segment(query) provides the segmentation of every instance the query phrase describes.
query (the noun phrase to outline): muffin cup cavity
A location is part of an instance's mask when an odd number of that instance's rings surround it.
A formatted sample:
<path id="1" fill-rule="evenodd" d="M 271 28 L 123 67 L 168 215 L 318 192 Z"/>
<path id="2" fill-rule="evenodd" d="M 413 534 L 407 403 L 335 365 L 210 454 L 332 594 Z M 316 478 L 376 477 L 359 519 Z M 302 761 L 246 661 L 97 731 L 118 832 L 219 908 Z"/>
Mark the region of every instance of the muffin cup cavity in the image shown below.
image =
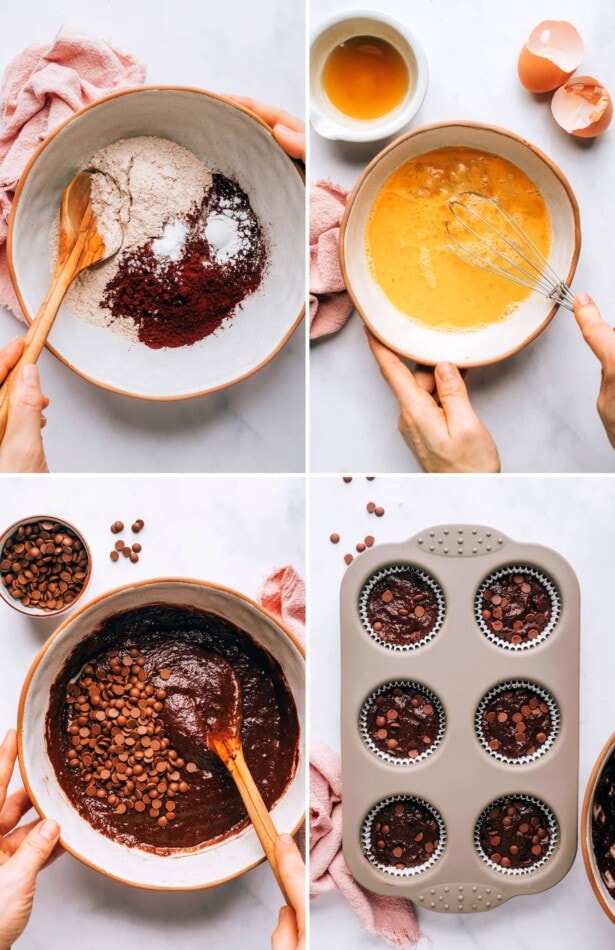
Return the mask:
<path id="1" fill-rule="evenodd" d="M 442 742 L 446 728 L 446 717 L 442 703 L 434 692 L 418 682 L 406 680 L 395 680 L 382 685 L 371 693 L 362 705 L 359 717 L 359 729 L 361 737 L 370 752 L 388 764 L 405 767 L 414 766 L 424 761 L 435 752 Z M 396 755 L 381 746 L 396 742 L 395 748 L 408 744 L 408 752 L 413 751 L 415 755 L 405 754 Z M 380 701 L 387 707 L 374 723 L 373 709 Z M 416 726 L 417 742 L 410 744 L 407 733 Z M 373 735 L 375 726 L 387 736 Z M 394 717 L 386 714 L 390 711 L 398 714 Z M 424 741 L 425 733 L 430 742 Z M 416 714 L 411 712 L 416 706 Z"/>
<path id="2" fill-rule="evenodd" d="M 482 812 L 476 824 L 474 834 L 474 843 L 477 854 L 488 867 L 499 874 L 509 876 L 519 876 L 532 874 L 547 863 L 555 851 L 559 841 L 559 825 L 554 813 L 543 801 L 532 796 L 521 794 L 509 794 L 501 797 L 491 802 Z M 489 854 L 483 846 L 483 828 L 487 822 L 493 829 L 494 834 L 488 833 L 493 849 Z M 520 844 L 513 844 L 517 849 L 517 853 L 509 849 L 502 839 L 511 833 L 510 828 L 516 833 L 512 839 Z M 524 859 L 523 852 L 527 850 L 531 853 L 531 863 L 520 867 L 516 862 Z M 528 811 L 528 815 L 519 815 L 519 809 L 525 807 Z M 518 814 L 509 814 L 507 810 L 514 807 Z M 532 848 L 540 849 L 540 853 L 533 854 Z M 511 822 L 508 828 L 502 825 L 507 821 Z M 534 819 L 539 822 L 534 828 Z M 499 860 L 494 860 L 496 854 Z"/>
<path id="3" fill-rule="evenodd" d="M 493 758 L 508 765 L 525 765 L 535 761 L 545 755 L 553 746 L 558 736 L 561 722 L 559 707 L 552 695 L 542 687 L 528 680 L 511 680 L 500 683 L 486 693 L 477 708 L 475 716 L 475 732 L 481 747 Z M 501 751 L 501 746 L 495 746 L 494 741 L 485 734 L 485 725 L 484 714 L 492 702 L 510 691 L 524 690 L 532 693 L 540 705 L 536 706 L 531 698 L 527 705 L 533 711 L 527 712 L 524 704 L 515 714 L 523 717 L 519 722 L 525 729 L 527 722 L 531 722 L 534 715 L 534 708 L 550 718 L 551 728 L 549 733 L 541 733 L 546 737 L 541 741 L 537 733 L 537 743 L 530 743 L 536 750 L 532 753 L 528 752 L 516 757 Z M 512 731 L 518 731 L 516 726 Z"/>
<path id="4" fill-rule="evenodd" d="M 421 648 L 435 637 L 440 630 L 444 621 L 446 607 L 444 594 L 438 582 L 427 572 L 409 563 L 391 565 L 373 574 L 363 586 L 359 599 L 359 612 L 362 624 L 371 638 L 380 645 L 390 650 L 401 652 L 407 652 Z M 372 592 L 388 579 L 395 579 L 396 587 L 407 578 L 403 575 L 411 575 L 408 579 L 425 589 L 414 595 L 409 587 L 407 594 L 407 606 L 399 608 L 394 604 L 395 614 L 391 620 L 392 628 L 389 637 L 383 623 L 379 621 L 372 623 L 369 616 L 374 602 L 369 599 Z M 391 602 L 403 599 L 405 591 L 401 590 L 398 597 L 394 595 L 383 601 L 383 609 Z M 415 624 L 420 624 L 408 633 L 397 630 L 399 626 L 411 623 Z M 417 595 L 422 599 L 419 603 L 414 600 Z M 382 594 L 394 594 L 385 589 Z"/>
<path id="5" fill-rule="evenodd" d="M 561 612 L 561 596 L 553 581 L 543 572 L 536 568 L 520 564 L 514 564 L 500 569 L 489 574 L 478 588 L 475 599 L 475 617 L 478 626 L 487 639 L 498 647 L 517 652 L 530 650 L 544 642 L 554 630 L 559 620 Z M 511 594 L 518 586 L 522 601 L 528 592 L 524 587 L 537 584 L 544 589 L 535 592 L 542 598 L 545 593 L 550 601 L 549 608 L 550 614 L 545 623 L 541 618 L 545 612 L 538 609 L 528 611 L 520 604 L 523 614 L 508 610 L 508 618 L 505 612 L 511 605 L 509 598 L 496 594 L 497 601 L 493 600 L 492 587 L 510 584 Z"/>
<path id="6" fill-rule="evenodd" d="M 440 813 L 431 805 L 419 798 L 409 795 L 394 795 L 381 800 L 369 811 L 363 821 L 360 834 L 362 849 L 366 858 L 374 867 L 388 875 L 400 878 L 412 877 L 427 871 L 435 865 L 444 851 L 446 844 L 446 826 Z M 399 866 L 404 860 L 403 845 L 397 845 L 402 852 L 399 856 L 399 863 L 387 864 L 379 861 L 372 842 L 374 834 L 381 833 L 385 841 L 388 835 L 395 840 L 396 828 L 392 826 L 396 816 L 395 808 L 419 809 L 419 820 L 413 828 L 404 829 L 411 838 L 411 847 L 429 855 L 423 860 L 410 866 Z M 435 822 L 437 826 L 437 839 L 433 842 L 429 841 L 430 834 L 425 832 L 424 827 L 426 822 Z M 417 835 L 423 835 L 422 839 L 416 845 Z M 428 851 L 428 845 L 433 845 L 433 850 Z M 374 827 L 380 822 L 381 828 Z M 387 820 L 392 823 L 387 826 Z M 423 845 L 426 837 L 428 841 Z M 393 855 L 394 860 L 398 855 Z"/>

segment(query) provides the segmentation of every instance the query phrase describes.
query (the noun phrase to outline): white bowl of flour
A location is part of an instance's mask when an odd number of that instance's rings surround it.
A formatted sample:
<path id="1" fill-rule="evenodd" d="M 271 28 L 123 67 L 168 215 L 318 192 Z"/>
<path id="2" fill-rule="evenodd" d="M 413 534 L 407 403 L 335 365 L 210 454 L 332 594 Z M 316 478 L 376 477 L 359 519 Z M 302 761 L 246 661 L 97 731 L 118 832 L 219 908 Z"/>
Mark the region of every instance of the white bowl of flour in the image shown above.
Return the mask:
<path id="1" fill-rule="evenodd" d="M 92 270 L 68 293 L 48 340 L 50 350 L 77 373 L 102 388 L 146 399 L 173 400 L 204 394 L 232 385 L 257 371 L 276 355 L 299 323 L 305 304 L 305 191 L 300 174 L 261 121 L 232 102 L 199 90 L 171 87 L 136 89 L 106 98 L 79 112 L 41 144 L 25 171 L 16 194 L 9 235 L 8 258 L 12 278 L 26 317 L 34 316 L 46 293 L 54 263 L 53 232 L 63 189 L 81 168 L 93 165 L 112 176 L 108 195 L 95 191 L 103 238 L 120 225 L 124 242 L 120 254 L 99 271 Z M 122 294 L 129 316 L 124 316 L 118 291 L 109 295 L 120 261 L 148 240 L 161 269 L 172 268 L 187 246 L 189 227 L 184 221 L 213 186 L 212 180 L 229 181 L 249 202 L 250 214 L 232 208 L 233 198 L 218 203 L 201 225 L 217 261 L 227 263 L 246 250 L 250 222 L 258 221 L 267 256 L 257 288 L 249 292 L 215 330 L 195 340 L 150 332 L 159 318 L 146 296 Z"/>

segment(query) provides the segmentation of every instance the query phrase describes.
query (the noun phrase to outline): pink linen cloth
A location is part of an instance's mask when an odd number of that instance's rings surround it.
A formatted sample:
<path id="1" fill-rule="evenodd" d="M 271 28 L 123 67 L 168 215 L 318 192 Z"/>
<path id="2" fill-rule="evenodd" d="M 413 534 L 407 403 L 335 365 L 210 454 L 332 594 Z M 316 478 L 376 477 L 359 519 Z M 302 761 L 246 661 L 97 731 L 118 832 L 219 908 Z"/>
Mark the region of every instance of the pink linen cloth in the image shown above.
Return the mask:
<path id="1" fill-rule="evenodd" d="M 340 890 L 358 917 L 362 927 L 370 934 L 380 937 L 394 947 L 414 946 L 420 935 L 412 904 L 403 899 L 372 894 L 354 880 L 345 862 L 341 849 L 342 827 L 342 787 L 340 758 L 322 742 L 312 741 L 310 751 L 310 894 L 312 898 L 336 889 Z M 274 571 L 263 584 L 259 596 L 262 606 L 280 618 L 302 645 L 305 640 L 305 584 L 292 566 L 285 566 Z"/>
<path id="2" fill-rule="evenodd" d="M 342 786 L 340 757 L 325 744 L 312 740 L 310 752 L 310 862 L 311 898 L 339 888 L 357 915 L 362 927 L 370 934 L 379 936 L 391 946 L 400 947 L 414 946 L 421 937 L 412 903 L 404 899 L 388 897 L 371 893 L 356 882 L 348 869 L 341 850 L 342 832 Z"/>
<path id="3" fill-rule="evenodd" d="M 50 44 L 32 44 L 21 52 L 6 68 L 0 91 L 0 118 L 2 125 L 0 136 L 0 303 L 8 307 L 19 319 L 24 319 L 12 286 L 7 266 L 5 245 L 10 212 L 16 185 L 33 151 L 48 134 L 74 112 L 113 91 L 143 84 L 147 68 L 133 57 L 122 53 L 108 42 L 81 32 L 69 26 L 63 26 Z"/>
<path id="4" fill-rule="evenodd" d="M 335 333 L 344 326 L 353 310 L 353 304 L 346 290 L 339 260 L 339 235 L 341 222 L 348 195 L 344 189 L 327 181 L 317 181 L 310 190 L 310 339 L 317 339 Z"/>

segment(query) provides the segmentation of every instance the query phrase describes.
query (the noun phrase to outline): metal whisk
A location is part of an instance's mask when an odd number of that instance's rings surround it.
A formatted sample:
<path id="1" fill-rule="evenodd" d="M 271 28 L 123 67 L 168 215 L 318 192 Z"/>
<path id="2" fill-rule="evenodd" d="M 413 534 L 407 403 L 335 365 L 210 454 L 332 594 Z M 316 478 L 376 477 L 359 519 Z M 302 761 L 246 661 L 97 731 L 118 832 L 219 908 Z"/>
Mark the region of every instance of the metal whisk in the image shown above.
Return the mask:
<path id="1" fill-rule="evenodd" d="M 574 295 L 566 283 L 556 273 L 534 242 L 509 213 L 504 210 L 495 199 L 476 192 L 466 192 L 448 202 L 448 207 L 461 228 L 456 227 L 450 220 L 445 223 L 449 240 L 449 248 L 463 260 L 516 283 L 538 293 L 572 312 Z M 496 225 L 485 216 L 486 205 L 495 210 Z"/>

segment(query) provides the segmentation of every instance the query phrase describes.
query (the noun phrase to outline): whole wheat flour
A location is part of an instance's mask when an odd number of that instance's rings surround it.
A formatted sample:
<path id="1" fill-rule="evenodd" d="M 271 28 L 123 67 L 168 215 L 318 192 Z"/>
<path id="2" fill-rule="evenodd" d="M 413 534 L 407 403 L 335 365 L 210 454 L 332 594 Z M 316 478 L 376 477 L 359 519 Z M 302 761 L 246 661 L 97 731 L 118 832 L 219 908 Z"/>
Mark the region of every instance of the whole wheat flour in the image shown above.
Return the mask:
<path id="1" fill-rule="evenodd" d="M 101 303 L 105 288 L 116 275 L 123 256 L 154 238 L 161 253 L 175 257 L 184 228 L 181 221 L 199 209 L 212 186 L 212 175 L 208 167 L 188 150 L 167 139 L 143 136 L 118 141 L 98 151 L 84 166 L 84 170 L 96 169 L 106 174 L 92 175 L 92 206 L 98 222 L 99 231 L 108 249 L 113 249 L 121 243 L 121 251 L 106 262 L 83 272 L 74 282 L 66 297 L 66 304 L 73 313 L 99 326 L 106 326 L 130 338 L 136 338 L 134 321 L 116 319 Z M 57 254 L 59 222 L 57 218 L 51 232 L 51 261 L 55 262 Z"/>

